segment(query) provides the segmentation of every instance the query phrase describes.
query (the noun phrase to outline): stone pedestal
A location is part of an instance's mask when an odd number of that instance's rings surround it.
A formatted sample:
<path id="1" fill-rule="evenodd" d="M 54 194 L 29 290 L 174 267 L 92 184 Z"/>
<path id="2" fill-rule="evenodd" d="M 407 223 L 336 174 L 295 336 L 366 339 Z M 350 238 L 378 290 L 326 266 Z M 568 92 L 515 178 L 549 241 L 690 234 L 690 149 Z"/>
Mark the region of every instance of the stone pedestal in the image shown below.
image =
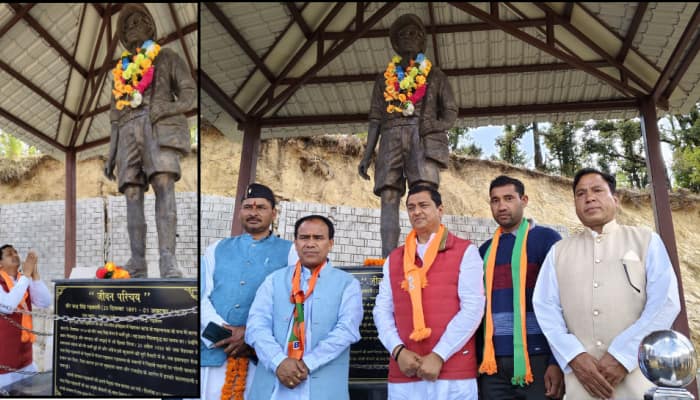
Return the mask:
<path id="1" fill-rule="evenodd" d="M 389 354 L 379 340 L 372 313 L 382 276 L 382 267 L 339 267 L 347 272 L 351 273 L 361 284 L 363 299 L 364 316 L 360 328 L 362 338 L 359 342 L 352 345 L 350 355 L 349 386 L 350 398 L 354 400 L 372 400 L 387 399 L 387 389 L 386 384 L 388 372 Z"/>

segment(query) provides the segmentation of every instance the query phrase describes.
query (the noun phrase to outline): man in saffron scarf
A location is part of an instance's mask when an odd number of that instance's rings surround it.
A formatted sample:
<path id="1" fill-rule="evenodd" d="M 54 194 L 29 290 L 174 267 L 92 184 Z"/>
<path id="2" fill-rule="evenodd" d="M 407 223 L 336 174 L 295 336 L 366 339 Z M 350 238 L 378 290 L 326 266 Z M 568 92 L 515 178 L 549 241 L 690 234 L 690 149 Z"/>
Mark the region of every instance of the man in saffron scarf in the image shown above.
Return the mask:
<path id="1" fill-rule="evenodd" d="M 0 368 L 0 388 L 27 377 L 26 373 L 37 372 L 37 367 L 33 360 L 33 352 L 32 345 L 35 340 L 35 335 L 29 331 L 32 327 L 32 317 L 27 314 L 20 313 L 20 311 L 31 311 L 33 306 L 45 308 L 51 305 L 51 296 L 47 287 L 40 279 L 37 265 L 38 257 L 33 251 L 29 252 L 20 273 L 20 257 L 12 245 L 7 244 L 0 247 L 0 311 L 3 315 L 0 320 L 0 364 L 12 369 Z"/>
<path id="2" fill-rule="evenodd" d="M 390 353 L 388 384 L 388 399 L 433 399 L 450 400 L 477 399 L 477 367 L 474 335 L 484 313 L 483 264 L 476 246 L 449 233 L 441 222 L 443 211 L 441 196 L 435 189 L 425 186 L 415 186 L 409 190 L 406 203 L 412 229 L 403 245 L 391 252 L 383 267 L 383 277 L 375 303 L 373 314 L 380 341 Z"/>
<path id="3" fill-rule="evenodd" d="M 567 398 L 580 400 L 601 398 L 640 399 L 652 385 L 639 370 L 637 358 L 639 344 L 644 337 L 655 330 L 669 329 L 681 309 L 676 277 L 667 252 L 659 236 L 647 228 L 619 225 L 615 219 L 618 202 L 615 178 L 611 175 L 589 168 L 578 171 L 574 178 L 573 191 L 577 216 L 584 226 L 584 230 L 555 244 L 547 255 L 535 287 L 533 303 L 537 319 L 565 376 Z"/>
<path id="4" fill-rule="evenodd" d="M 147 276 L 147 265 L 145 257 L 147 229 L 144 212 L 144 194 L 151 185 L 155 193 L 156 226 L 158 238 L 160 278 L 175 278 L 183 277 L 176 260 L 176 237 L 177 219 L 174 184 L 181 178 L 180 157 L 190 152 L 190 136 L 185 113 L 190 110 L 197 96 L 195 83 L 183 59 L 171 49 L 162 49 L 152 60 L 152 81 L 142 92 L 131 91 L 132 104 L 120 108 L 113 95 L 110 114 L 111 130 L 109 155 L 104 167 L 104 175 L 111 180 L 117 179 L 118 190 L 125 195 L 127 210 L 127 229 L 130 243 L 131 257 L 124 266 L 133 278 L 143 278 Z M 136 53 L 136 49 L 156 40 L 156 23 L 145 5 L 128 3 L 122 7 L 117 24 L 117 36 L 127 52 Z M 129 80 L 123 82 L 115 77 L 117 86 L 124 84 L 132 88 L 136 79 L 146 80 L 145 75 L 140 77 L 129 76 Z M 115 165 L 119 174 L 114 176 Z"/>
<path id="5" fill-rule="evenodd" d="M 244 231 L 243 235 L 222 239 L 208 246 L 201 260 L 201 311 L 200 320 L 202 333 L 211 322 L 231 330 L 233 336 L 214 343 L 202 337 L 200 348 L 201 374 L 200 383 L 202 400 L 222 400 L 222 388 L 231 391 L 241 391 L 228 386 L 235 385 L 239 390 L 245 381 L 252 382 L 255 366 L 253 362 L 248 363 L 246 359 L 252 355 L 251 348 L 243 341 L 249 309 L 258 288 L 268 274 L 297 261 L 297 256 L 291 242 L 280 238 L 273 234 L 271 226 L 277 214 L 274 194 L 269 187 L 256 183 L 251 183 L 240 201 L 240 222 Z M 246 363 L 243 367 L 247 371 L 232 376 L 233 363 L 239 364 Z"/>
<path id="6" fill-rule="evenodd" d="M 386 257 L 398 244 L 400 232 L 399 219 L 399 204 L 408 184 L 409 188 L 419 184 L 439 188 L 439 171 L 448 167 L 449 151 L 447 132 L 453 125 L 458 113 L 458 107 L 446 75 L 438 66 L 433 66 L 424 54 L 426 30 L 420 17 L 414 14 L 403 14 L 393 22 L 389 31 L 392 47 L 397 54 L 391 61 L 387 69 L 375 82 L 370 106 L 367 145 L 358 168 L 359 175 L 363 178 L 369 180 L 368 170 L 378 141 L 379 147 L 375 164 L 374 195 L 381 197 L 381 221 L 382 257 Z"/>
<path id="7" fill-rule="evenodd" d="M 547 253 L 553 244 L 560 240 L 561 236 L 553 229 L 535 224 L 533 220 L 522 218 L 529 200 L 522 182 L 502 174 L 491 182 L 489 192 L 492 215 L 499 226 L 493 239 L 486 241 L 479 250 L 484 262 L 484 270 L 486 286 L 486 310 L 483 335 L 479 335 L 479 344 L 483 348 L 479 382 L 480 395 L 482 399 L 529 399 L 560 398 L 563 394 L 563 375 L 536 320 L 532 305 L 532 294 L 539 271 Z"/>
<path id="8" fill-rule="evenodd" d="M 348 381 L 350 345 L 360 340 L 359 327 L 363 317 L 362 296 L 360 284 L 352 275 L 332 266 L 327 256 L 333 246 L 334 226 L 328 218 L 318 215 L 310 215 L 299 219 L 295 224 L 294 243 L 300 259 L 297 263 L 275 272 L 268 276 L 258 290 L 250 310 L 245 337 L 246 342 L 255 348 L 259 362 L 247 400 L 349 400 Z"/>

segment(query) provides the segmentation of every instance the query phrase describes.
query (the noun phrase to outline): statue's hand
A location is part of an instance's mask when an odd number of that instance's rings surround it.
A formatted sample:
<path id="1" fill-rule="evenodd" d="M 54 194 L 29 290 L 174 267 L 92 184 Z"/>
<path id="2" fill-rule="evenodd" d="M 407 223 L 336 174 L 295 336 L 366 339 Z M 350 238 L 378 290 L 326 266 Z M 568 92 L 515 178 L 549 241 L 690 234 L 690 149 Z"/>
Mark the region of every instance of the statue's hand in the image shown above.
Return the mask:
<path id="1" fill-rule="evenodd" d="M 158 120 L 162 119 L 165 115 L 165 109 L 160 103 L 156 103 L 150 105 L 149 117 L 151 122 L 151 124 L 155 124 Z"/>
<path id="2" fill-rule="evenodd" d="M 369 159 L 363 158 L 359 165 L 358 166 L 358 172 L 361 177 L 366 180 L 367 180 L 371 179 L 367 172 L 368 169 L 371 162 L 371 160 Z"/>
<path id="3" fill-rule="evenodd" d="M 110 180 L 115 180 L 116 178 L 114 174 L 115 162 L 115 160 L 111 157 L 105 162 L 104 169 L 104 176 Z"/>

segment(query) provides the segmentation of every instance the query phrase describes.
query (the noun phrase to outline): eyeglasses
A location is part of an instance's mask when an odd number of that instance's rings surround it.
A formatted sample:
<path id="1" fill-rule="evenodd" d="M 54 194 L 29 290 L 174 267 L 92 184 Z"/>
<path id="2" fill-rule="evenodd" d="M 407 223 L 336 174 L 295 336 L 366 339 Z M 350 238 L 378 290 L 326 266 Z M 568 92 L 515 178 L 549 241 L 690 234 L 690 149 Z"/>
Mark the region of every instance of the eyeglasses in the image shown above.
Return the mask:
<path id="1" fill-rule="evenodd" d="M 622 262 L 624 269 L 628 282 L 632 288 L 633 288 L 639 293 L 641 292 L 640 289 L 635 286 L 632 282 L 630 278 L 630 277 L 626 263 Z"/>

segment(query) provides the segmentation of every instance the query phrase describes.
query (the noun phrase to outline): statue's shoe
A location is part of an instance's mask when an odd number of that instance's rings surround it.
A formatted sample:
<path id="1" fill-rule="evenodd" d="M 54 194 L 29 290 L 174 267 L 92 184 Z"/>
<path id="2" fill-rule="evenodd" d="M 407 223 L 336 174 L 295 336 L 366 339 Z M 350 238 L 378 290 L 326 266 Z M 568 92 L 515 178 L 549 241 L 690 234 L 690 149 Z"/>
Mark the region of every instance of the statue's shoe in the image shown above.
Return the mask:
<path id="1" fill-rule="evenodd" d="M 159 261 L 159 265 L 160 273 L 161 278 L 182 278 L 183 276 L 182 272 L 176 265 L 175 259 L 172 255 L 168 254 L 161 254 Z"/>
<path id="2" fill-rule="evenodd" d="M 138 258 L 131 257 L 124 267 L 128 271 L 131 278 L 147 278 L 147 264 L 145 258 Z"/>

